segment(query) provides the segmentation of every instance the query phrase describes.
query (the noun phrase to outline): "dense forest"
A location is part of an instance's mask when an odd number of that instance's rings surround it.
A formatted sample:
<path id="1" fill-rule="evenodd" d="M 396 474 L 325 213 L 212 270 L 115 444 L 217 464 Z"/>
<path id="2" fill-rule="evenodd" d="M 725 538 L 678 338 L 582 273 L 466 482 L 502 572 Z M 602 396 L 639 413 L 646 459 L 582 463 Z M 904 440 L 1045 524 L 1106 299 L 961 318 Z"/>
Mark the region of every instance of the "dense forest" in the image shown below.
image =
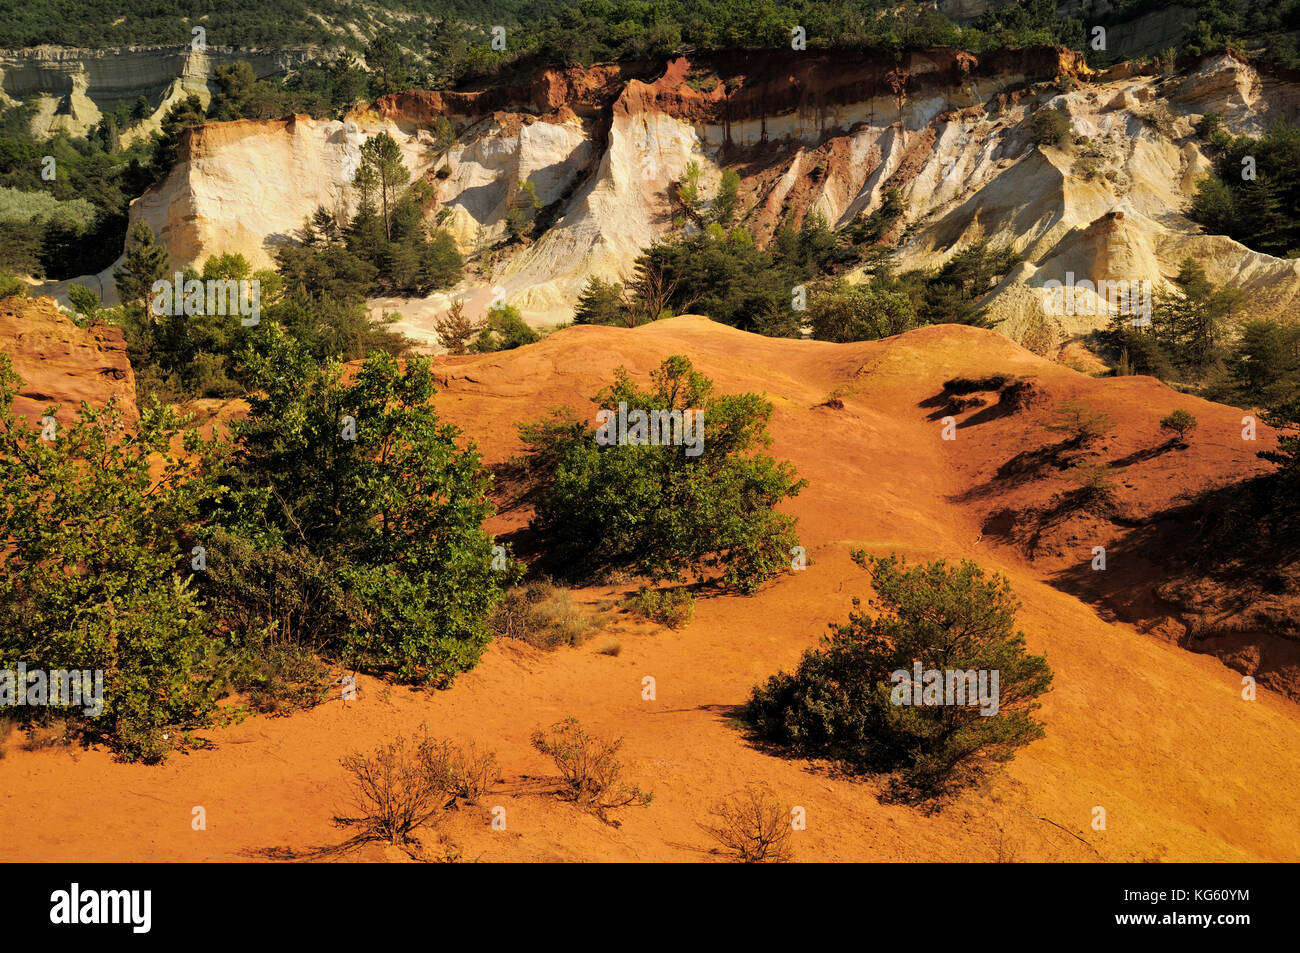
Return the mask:
<path id="1" fill-rule="evenodd" d="M 948 44 L 977 51 L 998 46 L 1044 42 L 1064 44 L 1105 62 L 1107 53 L 1090 49 L 1085 25 L 1119 26 L 1169 5 L 1151 0 L 1122 0 L 1090 13 L 1091 3 L 1062 16 L 1054 0 L 1018 0 L 994 4 L 977 18 L 957 23 L 924 4 L 868 0 L 668 0 L 654 3 L 632 0 L 391 0 L 381 8 L 333 0 L 307 4 L 300 0 L 223 0 L 217 4 L 186 0 L 106 2 L 102 0 L 55 0 L 37 5 L 23 0 L 0 0 L 0 48 L 50 44 L 93 48 L 149 44 L 188 44 L 192 26 L 203 25 L 209 44 L 241 48 L 307 46 L 361 48 L 374 36 L 386 35 L 436 73 L 448 75 L 448 56 L 474 76 L 528 56 L 575 63 L 703 49 L 786 45 L 795 24 L 806 29 L 809 48 L 860 47 L 891 49 Z M 1265 3 L 1260 0 L 1191 0 L 1178 6 L 1194 12 L 1194 25 L 1182 42 L 1189 52 L 1225 43 L 1263 51 L 1278 62 L 1296 66 L 1300 2 Z M 498 25 L 508 31 L 504 50 L 493 51 L 485 40 Z"/>
<path id="2" fill-rule="evenodd" d="M 48 44 L 96 48 L 136 45 L 174 45 L 189 42 L 191 25 L 203 25 L 213 45 L 273 48 L 312 45 L 358 46 L 347 25 L 360 24 L 369 31 L 403 35 L 412 40 L 432 21 L 446 17 L 464 23 L 516 25 L 532 21 L 564 5 L 560 0 L 387 0 L 381 5 L 362 5 L 340 0 L 75 0 L 1 0 L 0 5 L 0 47 L 21 47 Z"/>

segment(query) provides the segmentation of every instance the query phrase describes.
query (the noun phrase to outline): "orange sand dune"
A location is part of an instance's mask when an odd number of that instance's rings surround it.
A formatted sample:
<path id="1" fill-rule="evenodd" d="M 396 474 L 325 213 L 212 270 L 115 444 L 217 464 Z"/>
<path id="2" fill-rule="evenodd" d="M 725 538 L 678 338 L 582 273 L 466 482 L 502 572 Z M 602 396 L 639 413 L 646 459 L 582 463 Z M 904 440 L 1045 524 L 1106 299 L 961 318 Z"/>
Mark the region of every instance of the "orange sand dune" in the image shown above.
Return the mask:
<path id="1" fill-rule="evenodd" d="M 496 642 L 480 667 L 443 692 L 424 693 L 364 679 L 360 699 L 281 719 L 256 717 L 230 729 L 208 732 L 217 749 L 176 756 L 159 768 L 115 764 L 105 752 L 16 751 L 0 762 L 0 829 L 10 860 L 234 860 L 289 855 L 344 840 L 330 817 L 347 809 L 346 778 L 337 758 L 426 724 L 438 735 L 495 749 L 506 779 L 479 805 L 449 813 L 430 855 L 454 848 L 469 860 L 709 860 L 711 841 L 698 827 L 710 804 L 756 778 L 808 813 L 808 828 L 794 836 L 800 860 L 1300 860 L 1300 834 L 1292 821 L 1300 801 L 1300 708 L 1270 691 L 1242 701 L 1239 675 L 1218 661 L 1100 618 L 1088 605 L 1046 583 L 1062 557 L 1049 569 L 981 537 L 984 508 L 960 500 L 1004 460 L 1042 442 L 1043 406 L 985 422 L 968 412 L 954 442 L 942 441 L 933 399 L 949 376 L 1003 373 L 1033 375 L 1048 404 L 1079 395 L 1119 418 L 1115 452 L 1151 442 L 1159 417 L 1183 405 L 1202 421 L 1192 447 L 1142 491 L 1173 495 L 1254 473 L 1256 445 L 1239 446 L 1239 411 L 1180 396 L 1149 378 L 1097 381 L 1037 358 L 999 335 L 966 327 L 931 327 L 882 342 L 841 345 L 762 338 L 689 316 L 636 329 L 575 327 L 515 352 L 442 360 L 437 407 L 496 463 L 519 449 L 513 426 L 563 402 L 584 411 L 620 363 L 644 376 L 668 354 L 685 353 L 724 391 L 761 390 L 775 403 L 773 453 L 791 459 L 810 485 L 791 505 L 812 564 L 751 596 L 701 599 L 692 623 L 674 633 L 596 607 L 620 590 L 594 587 L 578 594 L 608 627 L 584 646 L 546 654 L 516 643 Z M 751 747 L 731 719 L 755 682 L 798 659 L 868 586 L 848 554 L 856 547 L 917 558 L 970 558 L 1007 574 L 1024 606 L 1019 618 L 1033 652 L 1045 652 L 1057 678 L 1041 712 L 1047 736 L 1024 750 L 986 790 L 969 793 L 935 817 L 877 800 L 877 785 L 840 779 L 823 767 L 767 755 Z M 631 779 L 655 792 L 649 808 L 623 810 L 611 827 L 552 797 L 553 767 L 527 744 L 531 731 L 571 713 L 599 732 L 623 735 Z M 516 511 L 495 518 L 497 533 L 522 526 L 528 514 Z M 364 859 L 404 859 L 396 849 L 367 848 L 348 856 Z M 506 808 L 507 830 L 491 831 L 488 811 L 497 804 Z M 818 407 L 835 387 L 845 390 L 843 410 Z M 191 830 L 192 807 L 206 808 L 207 831 Z M 657 679 L 657 701 L 640 698 L 644 675 Z M 611 635 L 623 643 L 618 658 L 596 651 Z M 1107 830 L 1092 830 L 1093 808 L 1105 807 Z M 1079 539 L 1081 561 L 1106 540 Z M 1107 579 L 1126 586 L 1122 560 Z"/>

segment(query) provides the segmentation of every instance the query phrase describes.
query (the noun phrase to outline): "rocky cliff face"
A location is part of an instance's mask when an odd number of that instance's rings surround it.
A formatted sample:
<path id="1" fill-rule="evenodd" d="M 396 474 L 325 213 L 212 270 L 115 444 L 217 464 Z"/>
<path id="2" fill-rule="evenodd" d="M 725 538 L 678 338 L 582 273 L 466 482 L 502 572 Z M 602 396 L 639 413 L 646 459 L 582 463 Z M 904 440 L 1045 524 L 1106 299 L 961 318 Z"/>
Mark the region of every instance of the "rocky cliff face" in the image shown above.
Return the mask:
<path id="1" fill-rule="evenodd" d="M 15 400 L 14 410 L 36 422 L 53 403 L 60 406 L 55 418 L 65 424 L 73 419 L 82 400 L 99 409 L 115 397 L 131 419 L 137 416 L 134 373 L 127 359 L 126 344 L 120 329 L 100 324 L 81 329 L 48 298 L 24 299 L 11 297 L 0 301 L 0 350 L 8 355 L 23 384 Z"/>
<path id="2" fill-rule="evenodd" d="M 346 214 L 359 142 L 383 128 L 401 142 L 410 170 L 434 187 L 429 221 L 441 220 L 468 253 L 487 248 L 504 235 L 507 202 L 520 181 L 532 181 L 543 204 L 557 203 L 552 226 L 531 245 L 509 245 L 480 284 L 503 294 L 536 325 L 565 320 L 588 277 L 625 278 L 637 254 L 671 227 L 670 187 L 694 161 L 707 199 L 726 168 L 740 173 L 742 222 L 765 241 L 783 221 L 819 214 L 836 227 L 877 209 L 889 189 L 898 187 L 906 208 L 895 230 L 900 268 L 935 267 L 979 238 L 1012 244 L 1026 259 L 985 301 L 1003 331 L 1018 339 L 1033 322 L 1059 344 L 1110 319 L 1104 302 L 1043 318 L 1053 281 L 1148 281 L 1158 290 L 1189 255 L 1203 262 L 1212 280 L 1246 288 L 1257 316 L 1287 314 L 1300 288 L 1300 265 L 1251 251 L 1228 238 L 1203 235 L 1185 211 L 1209 162 L 1192 127 L 1198 116 L 1214 110 L 1233 133 L 1259 132 L 1274 119 L 1300 114 L 1300 82 L 1225 54 L 1171 77 L 1127 66 L 1096 75 L 1073 52 L 1041 47 L 977 57 L 954 49 L 912 53 L 897 64 L 859 54 L 735 53 L 672 62 L 547 71 L 512 86 L 465 92 L 412 92 L 386 97 L 342 123 L 305 119 L 211 125 L 192 130 L 171 176 L 132 206 L 132 220 L 146 220 L 171 248 L 174 265 L 196 263 L 209 254 L 238 250 L 261 266 L 319 204 Z M 1052 106 L 1069 114 L 1075 144 L 1066 149 L 1035 145 L 1030 129 L 1034 113 Z M 444 116 L 454 122 L 459 140 L 446 154 L 435 153 L 429 129 Z M 409 314 L 441 308 L 443 299 L 402 305 Z"/>
<path id="3" fill-rule="evenodd" d="M 258 77 L 281 75 L 310 54 L 307 50 L 261 51 L 209 46 L 201 53 L 188 46 L 111 48 L 96 50 L 43 47 L 19 50 L 0 50 L 0 101 L 6 105 L 35 98 L 39 108 L 33 120 L 33 133 L 39 137 L 61 130 L 73 135 L 85 135 L 121 103 L 133 104 L 142 95 L 150 102 L 151 117 L 123 134 L 124 142 L 156 130 L 164 113 L 177 101 L 192 93 L 207 103 L 211 94 L 209 83 L 216 67 L 239 60 L 249 61 Z"/>
<path id="4" fill-rule="evenodd" d="M 131 206 L 131 222 L 145 221 L 169 248 L 174 267 L 197 264 L 210 254 L 239 251 L 257 268 L 271 266 L 275 244 L 292 240 L 308 216 L 320 205 L 345 218 L 353 211 L 350 182 L 358 167 L 360 147 L 367 137 L 386 130 L 397 136 L 414 179 L 426 171 L 431 160 L 424 140 L 418 135 L 402 135 L 392 124 L 328 121 L 295 116 L 273 121 L 244 120 L 204 125 L 190 130 L 179 146 L 177 163 L 162 186 L 148 192 Z"/>

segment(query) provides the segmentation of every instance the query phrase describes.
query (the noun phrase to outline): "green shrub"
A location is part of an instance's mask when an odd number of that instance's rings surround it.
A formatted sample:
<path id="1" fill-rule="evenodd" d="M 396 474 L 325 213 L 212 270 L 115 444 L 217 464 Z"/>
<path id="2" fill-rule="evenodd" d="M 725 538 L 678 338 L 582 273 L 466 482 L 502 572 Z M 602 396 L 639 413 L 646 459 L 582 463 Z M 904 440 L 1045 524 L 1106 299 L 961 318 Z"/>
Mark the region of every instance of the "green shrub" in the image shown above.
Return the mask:
<path id="1" fill-rule="evenodd" d="M 1075 400 L 1064 400 L 1053 410 L 1053 419 L 1044 426 L 1050 431 L 1063 433 L 1073 445 L 1082 447 L 1093 443 L 1114 430 L 1115 420 L 1103 412 L 1096 411 L 1086 404 Z"/>
<path id="2" fill-rule="evenodd" d="M 1212 111 L 1202 115 L 1194 124 L 1194 130 L 1199 137 L 1208 141 L 1218 132 L 1222 129 L 1223 116 L 1219 113 Z"/>
<path id="3" fill-rule="evenodd" d="M 517 309 L 509 305 L 500 305 L 489 309 L 484 325 L 471 345 L 471 350 L 478 353 L 486 353 L 513 349 L 528 344 L 534 343 L 540 339 L 540 335 L 525 323 Z"/>
<path id="4" fill-rule="evenodd" d="M 695 371 L 687 358 L 676 355 L 655 370 L 651 390 L 639 390 L 624 368 L 616 371 L 616 383 L 599 394 L 594 403 L 616 414 L 621 403 L 631 410 L 702 411 L 693 436 L 684 425 L 679 434 L 686 445 L 642 445 L 599 442 L 592 426 L 563 415 L 519 427 L 521 436 L 532 457 L 527 463 L 541 485 L 532 526 L 546 543 L 548 555 L 563 572 L 582 578 L 618 568 L 656 581 L 708 577 L 719 569 L 722 583 L 751 592 L 786 568 L 795 539 L 793 518 L 777 511 L 776 506 L 803 488 L 790 464 L 753 451 L 771 442 L 766 429 L 773 405 L 754 394 L 714 396 L 712 382 Z"/>
<path id="5" fill-rule="evenodd" d="M 240 644 L 223 655 L 218 664 L 222 686 L 228 691 L 244 693 L 251 708 L 261 713 L 271 715 L 284 715 L 318 706 L 330 697 L 334 683 L 328 667 L 309 648 L 290 642 L 275 642 L 264 635 L 241 640 Z"/>
<path id="6" fill-rule="evenodd" d="M 1268 424 L 1281 430 L 1275 450 L 1258 452 L 1259 457 L 1278 465 L 1279 469 L 1272 479 L 1271 495 L 1279 510 L 1268 522 L 1286 526 L 1300 511 L 1300 399 L 1294 399 L 1264 414 Z"/>
<path id="7" fill-rule="evenodd" d="M 917 325 L 917 316 L 911 301 L 905 294 L 870 285 L 852 285 L 839 281 L 815 291 L 809 303 L 808 316 L 815 339 L 839 342 L 874 340 L 902 333 Z"/>
<path id="8" fill-rule="evenodd" d="M 983 570 L 969 560 L 953 568 L 941 560 L 913 568 L 897 556 L 879 558 L 857 551 L 853 559 L 873 576 L 875 618 L 857 610 L 858 600 L 847 624 L 835 625 L 821 648 L 807 650 L 793 674 L 778 673 L 754 690 L 743 715 L 762 737 L 805 756 L 833 758 L 856 770 L 893 774 L 891 790 L 901 798 L 932 798 L 979 781 L 994 763 L 1011 759 L 1016 749 L 1041 736 L 1043 726 L 1032 717 L 1037 697 L 1048 690 L 1052 676 L 1044 657 L 1027 654 L 1023 634 L 1015 630 L 1016 601 L 1004 576 L 986 579 Z M 998 672 L 995 714 L 986 715 L 989 706 L 903 703 L 912 697 L 911 681 L 916 663 L 924 671 Z"/>
<path id="9" fill-rule="evenodd" d="M 0 186 L 0 225 L 5 226 L 30 223 L 51 224 L 82 233 L 92 225 L 95 215 L 95 207 L 91 202 L 78 198 L 60 201 L 47 191 L 24 191 Z"/>
<path id="10" fill-rule="evenodd" d="M 27 285 L 17 278 L 0 270 L 0 299 L 12 297 L 27 297 Z"/>
<path id="11" fill-rule="evenodd" d="M 182 422 L 167 408 L 147 408 L 131 430 L 115 401 L 100 411 L 84 405 L 71 425 L 57 425 L 53 440 L 42 439 L 41 429 L 12 413 L 19 382 L 6 356 L 0 355 L 0 538 L 6 541 L 5 571 L 0 574 L 0 669 L 14 669 L 20 661 L 30 669 L 103 670 L 104 708 L 100 715 L 79 720 L 84 734 L 105 740 L 124 756 L 159 762 L 174 745 L 176 730 L 204 723 L 213 705 L 207 616 L 190 579 L 188 561 L 177 541 L 189 532 L 208 486 L 171 449 Z M 81 715 L 84 705 L 58 707 L 70 715 Z M 24 718 L 42 709 L 18 708 Z"/>
<path id="12" fill-rule="evenodd" d="M 596 276 L 589 278 L 577 302 L 574 319 L 575 324 L 631 326 L 635 321 L 625 296 L 623 285 L 619 282 L 607 282 Z"/>
<path id="13" fill-rule="evenodd" d="M 493 541 L 481 527 L 492 511 L 490 480 L 474 448 L 459 449 L 456 429 L 441 423 L 429 402 L 434 392 L 428 360 L 411 358 L 403 368 L 391 355 L 373 352 L 348 384 L 337 361 L 317 364 L 302 346 L 270 326 L 246 360 L 254 389 L 247 418 L 233 425 L 234 445 L 213 450 L 208 457 L 226 492 L 210 515 L 212 544 L 230 553 L 229 570 L 215 566 L 208 582 L 226 611 L 246 626 L 277 625 L 279 638 L 295 639 L 353 667 L 392 670 L 401 678 L 441 685 L 477 663 L 492 632 L 486 622 L 504 587 L 519 575 L 513 560 L 494 567 Z"/>
<path id="14" fill-rule="evenodd" d="M 906 205 L 897 187 L 890 187 L 886 193 L 879 207 L 849 228 L 849 234 L 854 244 L 870 244 L 880 241 L 906 210 Z"/>
<path id="15" fill-rule="evenodd" d="M 1031 121 L 1031 136 L 1034 142 L 1041 145 L 1049 145 L 1061 149 L 1066 149 L 1072 141 L 1072 126 L 1069 115 L 1061 109 L 1046 106 L 1036 111 Z"/>
<path id="16" fill-rule="evenodd" d="M 695 600 L 693 595 L 685 590 L 659 590 L 642 588 L 636 594 L 621 601 L 620 605 L 637 615 L 674 630 L 681 628 L 689 622 L 693 615 Z"/>
<path id="17" fill-rule="evenodd" d="M 1118 486 L 1111 477 L 1112 470 L 1104 464 L 1079 463 L 1069 469 L 1067 476 L 1078 488 L 1074 494 L 1073 501 L 1079 508 L 1097 515 L 1107 515 L 1115 510 L 1118 500 Z"/>
<path id="18" fill-rule="evenodd" d="M 99 298 L 92 290 L 79 284 L 73 283 L 68 286 L 68 297 L 76 313 L 86 320 L 93 318 L 100 306 Z"/>
<path id="19" fill-rule="evenodd" d="M 1074 161 L 1071 171 L 1073 175 L 1085 181 L 1090 181 L 1097 177 L 1101 174 L 1101 166 L 1097 159 L 1091 156 L 1081 156 Z"/>
<path id="20" fill-rule="evenodd" d="M 1167 430 L 1175 434 L 1176 438 L 1179 442 L 1184 441 L 1186 434 L 1198 427 L 1198 422 L 1194 415 L 1184 409 L 1178 409 L 1161 419 L 1160 424 L 1162 430 Z"/>

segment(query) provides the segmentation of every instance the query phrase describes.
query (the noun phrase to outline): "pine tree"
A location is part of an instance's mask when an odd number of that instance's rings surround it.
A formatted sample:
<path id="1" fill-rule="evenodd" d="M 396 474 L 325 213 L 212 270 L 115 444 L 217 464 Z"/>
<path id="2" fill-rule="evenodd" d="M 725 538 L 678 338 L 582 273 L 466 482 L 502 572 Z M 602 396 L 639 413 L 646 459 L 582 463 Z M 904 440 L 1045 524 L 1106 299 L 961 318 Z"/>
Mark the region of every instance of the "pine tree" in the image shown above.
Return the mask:
<path id="1" fill-rule="evenodd" d="M 460 355 L 468 353 L 469 342 L 482 330 L 482 323 L 473 321 L 464 314 L 463 302 L 456 300 L 445 315 L 439 316 L 435 321 L 435 327 L 439 343 L 448 349 L 449 354 Z"/>
<path id="2" fill-rule="evenodd" d="M 380 133 L 366 141 L 361 148 L 361 164 L 358 169 L 356 181 L 364 196 L 367 189 L 378 198 L 383 220 L 386 239 L 391 240 L 391 214 L 401 191 L 409 181 L 410 173 L 403 163 L 401 151 L 395 140 L 386 133 Z"/>
<path id="3" fill-rule="evenodd" d="M 125 304 L 143 306 L 150 296 L 153 283 L 166 277 L 169 270 L 169 257 L 165 247 L 156 243 L 154 234 L 147 224 L 140 222 L 133 229 L 130 236 L 130 244 L 121 267 L 114 271 L 114 278 L 120 299 Z"/>

